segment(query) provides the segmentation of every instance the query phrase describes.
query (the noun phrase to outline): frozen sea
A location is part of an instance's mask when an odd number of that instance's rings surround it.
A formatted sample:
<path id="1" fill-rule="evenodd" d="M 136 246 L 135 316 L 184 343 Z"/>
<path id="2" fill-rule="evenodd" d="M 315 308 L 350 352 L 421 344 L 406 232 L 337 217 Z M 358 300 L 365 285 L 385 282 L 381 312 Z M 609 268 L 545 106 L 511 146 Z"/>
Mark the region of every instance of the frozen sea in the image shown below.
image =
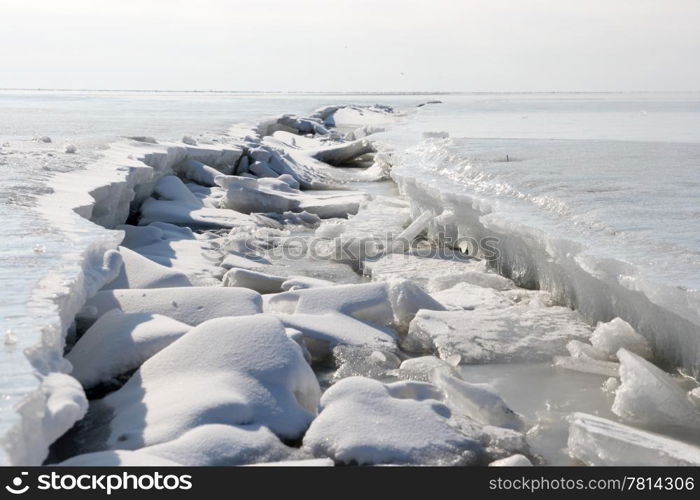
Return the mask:
<path id="1" fill-rule="evenodd" d="M 478 228 L 465 221 L 462 230 L 488 232 L 504 239 L 504 253 L 533 255 L 532 261 L 503 258 L 502 271 L 526 283 L 535 268 L 537 284 L 554 290 L 562 301 L 580 308 L 591 321 L 646 308 L 658 321 L 642 317 L 642 329 L 651 330 L 670 358 L 693 364 L 700 335 L 700 124 L 700 93 L 646 94 L 471 94 L 423 95 L 243 94 L 239 93 L 0 91 L 0 216 L 4 220 L 0 272 L 0 437 L 14 423 L 7 410 L 37 386 L 24 351 L 35 346 L 58 315 L 50 299 L 62 281 L 79 271 L 83 251 L 95 237 L 90 231 L 68 238 L 59 225 L 49 223 L 32 209 L 37 198 L 51 189 L 51 176 L 57 172 L 78 169 L 95 160 L 109 144 L 125 136 L 152 136 L 160 140 L 180 140 L 184 134 L 220 134 L 236 122 L 252 122 L 281 113 L 307 113 L 322 105 L 344 103 L 381 103 L 412 111 L 383 138 L 404 153 L 397 175 L 411 178 L 454 201 L 478 215 Z M 423 132 L 447 131 L 449 138 L 422 141 Z M 78 154 L 65 154 L 65 144 L 75 144 Z M 416 104 L 438 99 L 443 102 L 416 108 Z M 35 140 L 44 136 L 52 138 L 50 144 Z"/>

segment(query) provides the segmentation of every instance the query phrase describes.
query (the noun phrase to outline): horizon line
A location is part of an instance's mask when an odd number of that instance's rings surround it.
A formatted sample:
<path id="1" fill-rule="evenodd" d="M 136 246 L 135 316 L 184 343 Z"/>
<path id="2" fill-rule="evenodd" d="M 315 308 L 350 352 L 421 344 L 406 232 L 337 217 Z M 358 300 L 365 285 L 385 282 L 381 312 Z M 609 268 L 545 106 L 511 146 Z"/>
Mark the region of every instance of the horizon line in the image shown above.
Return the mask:
<path id="1" fill-rule="evenodd" d="M 91 88 L 48 88 L 38 87 L 34 88 L 12 87 L 0 87 L 0 91 L 70 92 L 116 92 L 139 93 L 151 92 L 156 93 L 178 93 L 243 94 L 288 94 L 309 95 L 313 94 L 320 95 L 464 95 L 495 94 L 646 94 L 673 93 L 698 93 L 700 90 L 594 90 L 540 90 L 536 91 L 514 90 L 503 91 L 491 90 L 459 91 L 429 90 L 399 91 L 395 90 L 349 91 L 303 90 L 296 91 L 292 90 L 213 90 L 191 89 L 187 90 L 167 89 L 113 89 Z"/>

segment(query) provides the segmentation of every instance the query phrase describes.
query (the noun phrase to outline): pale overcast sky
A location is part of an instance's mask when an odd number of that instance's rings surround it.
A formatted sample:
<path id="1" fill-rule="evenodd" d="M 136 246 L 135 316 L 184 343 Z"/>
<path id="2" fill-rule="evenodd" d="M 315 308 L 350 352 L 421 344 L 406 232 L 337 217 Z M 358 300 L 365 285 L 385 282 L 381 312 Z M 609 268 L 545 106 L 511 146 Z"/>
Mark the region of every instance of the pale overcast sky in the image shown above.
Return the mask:
<path id="1" fill-rule="evenodd" d="M 0 0 L 0 88 L 50 88 L 214 90 L 402 91 L 419 90 L 465 91 L 634 90 L 700 90 L 700 0 L 296 0 Z"/>

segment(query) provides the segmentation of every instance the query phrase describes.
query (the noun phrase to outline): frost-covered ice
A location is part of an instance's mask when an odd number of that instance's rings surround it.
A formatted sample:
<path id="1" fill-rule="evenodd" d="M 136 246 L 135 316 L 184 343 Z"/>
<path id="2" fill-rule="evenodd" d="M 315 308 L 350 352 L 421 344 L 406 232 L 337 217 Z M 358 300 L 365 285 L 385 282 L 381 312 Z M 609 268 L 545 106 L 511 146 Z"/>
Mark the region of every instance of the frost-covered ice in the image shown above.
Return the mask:
<path id="1" fill-rule="evenodd" d="M 568 446 L 571 456 L 588 465 L 611 466 L 700 466 L 700 448 L 660 435 L 638 429 L 595 416 L 576 412 L 571 418 Z"/>
<path id="2" fill-rule="evenodd" d="M 611 321 L 606 323 L 599 323 L 591 336 L 590 341 L 593 347 L 598 350 L 604 352 L 611 358 L 615 358 L 619 349 L 623 348 L 644 358 L 649 359 L 652 355 L 652 350 L 648 341 L 638 333 L 634 329 L 630 324 L 620 318 L 616 318 Z"/>
<path id="3" fill-rule="evenodd" d="M 351 377 L 342 380 L 325 392 L 321 400 L 321 410 L 304 437 L 303 446 L 316 456 L 329 456 L 339 463 L 376 464 L 389 463 L 409 465 L 468 465 L 477 461 L 481 448 L 477 442 L 463 434 L 449 423 L 450 410 L 432 396 L 434 391 L 429 384 L 417 382 L 401 382 L 387 385 L 374 380 L 358 377 Z"/>
<path id="4" fill-rule="evenodd" d="M 587 339 L 591 330 L 573 311 L 563 307 L 541 307 L 526 305 L 514 305 L 498 309 L 477 308 L 471 311 L 419 311 L 411 324 L 407 338 L 403 342 L 403 347 L 414 352 L 436 352 L 443 359 L 460 354 L 463 363 L 480 363 L 510 361 L 536 361 L 550 358 L 565 351 L 566 344 L 573 339 Z"/>

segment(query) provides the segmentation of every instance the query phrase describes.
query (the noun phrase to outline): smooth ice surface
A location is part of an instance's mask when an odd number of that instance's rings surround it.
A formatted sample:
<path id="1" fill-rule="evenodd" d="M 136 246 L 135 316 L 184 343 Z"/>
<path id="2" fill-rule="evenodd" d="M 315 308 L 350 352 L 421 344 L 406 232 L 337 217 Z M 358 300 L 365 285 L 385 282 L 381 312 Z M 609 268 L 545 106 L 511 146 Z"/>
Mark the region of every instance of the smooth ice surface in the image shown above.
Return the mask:
<path id="1" fill-rule="evenodd" d="M 568 448 L 572 457 L 588 465 L 607 466 L 700 466 L 700 448 L 683 442 L 584 413 L 574 413 L 571 418 Z"/>
<path id="2" fill-rule="evenodd" d="M 239 288 L 193 287 L 176 287 L 178 288 L 109 290 L 99 292 L 87 302 L 80 317 L 88 319 L 96 319 L 108 311 L 115 308 L 127 313 L 147 313 L 160 314 L 191 325 L 196 325 L 213 318 L 228 316 L 241 316 L 259 313 L 263 310 L 260 294 L 251 290 Z"/>
<path id="3" fill-rule="evenodd" d="M 303 446 L 316 456 L 329 456 L 339 463 L 377 464 L 390 463 L 411 465 L 463 465 L 474 463 L 480 447 L 476 442 L 464 435 L 448 422 L 449 409 L 435 399 L 420 396 L 432 386 L 416 382 L 403 382 L 386 385 L 374 380 L 360 377 L 350 377 L 340 381 L 325 392 L 321 400 L 321 410 L 304 437 Z M 406 395 L 413 391 L 418 396 L 414 398 Z"/>
<path id="4" fill-rule="evenodd" d="M 430 352 L 434 349 L 443 360 L 453 355 L 460 355 L 463 363 L 488 363 L 510 361 L 536 361 L 550 358 L 565 351 L 566 343 L 573 339 L 587 339 L 591 330 L 573 311 L 563 307 L 543 307 L 527 305 L 515 305 L 498 309 L 479 308 L 469 311 L 419 311 L 410 326 L 408 336 L 402 343 L 408 350 L 418 352 Z"/>
<path id="5" fill-rule="evenodd" d="M 319 386 L 298 345 L 287 336 L 281 322 L 274 317 L 257 315 L 237 318 L 219 318 L 203 323 L 146 361 L 121 389 L 92 404 L 89 414 L 65 439 L 66 453 L 96 451 L 106 449 L 135 449 L 172 441 L 200 425 L 218 423 L 238 426 L 258 424 L 266 427 L 283 439 L 299 439 L 315 415 L 320 395 Z"/>
<path id="6" fill-rule="evenodd" d="M 87 389 L 137 368 L 147 359 L 173 342 L 190 330 L 191 326 L 162 315 L 146 313 L 124 313 L 116 308 L 104 314 L 84 333 L 66 356 L 73 366 L 71 374 Z"/>

